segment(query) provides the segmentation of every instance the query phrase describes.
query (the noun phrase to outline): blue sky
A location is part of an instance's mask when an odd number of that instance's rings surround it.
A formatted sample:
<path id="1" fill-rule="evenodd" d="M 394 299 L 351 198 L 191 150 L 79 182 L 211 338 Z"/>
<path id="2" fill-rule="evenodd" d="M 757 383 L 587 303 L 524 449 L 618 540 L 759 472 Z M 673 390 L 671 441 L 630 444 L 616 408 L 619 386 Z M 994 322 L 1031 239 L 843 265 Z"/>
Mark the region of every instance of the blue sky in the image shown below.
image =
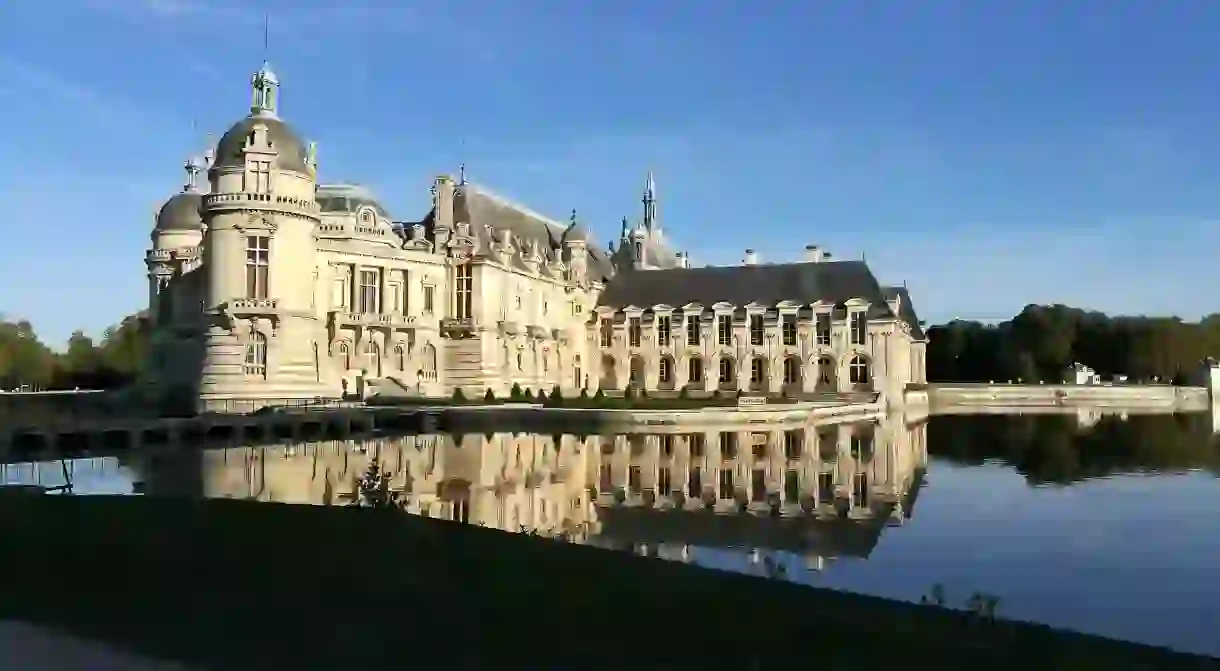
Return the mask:
<path id="1" fill-rule="evenodd" d="M 271 13 L 270 58 L 283 83 L 282 115 L 318 145 L 323 180 L 362 182 L 375 190 L 398 219 L 417 217 L 426 209 L 429 178 L 466 162 L 472 179 L 558 219 L 575 207 L 604 243 L 624 214 L 635 217 L 646 170 L 655 170 L 668 233 L 700 263 L 733 263 L 751 246 L 767 261 L 794 259 L 806 243 L 818 243 L 842 258 L 865 256 L 883 282 L 908 282 L 925 320 L 1006 318 L 1030 302 L 1062 302 L 1114 312 L 1198 315 L 1220 310 L 1220 143 L 1220 4 L 1212 0 L 802 1 L 478 0 L 447 2 L 228 0 L 12 0 L 0 5 L 0 200 L 3 204 L 0 313 L 31 319 L 46 339 L 59 342 L 78 326 L 94 332 L 141 307 L 147 293 L 142 260 L 156 205 L 181 187 L 182 160 L 247 112 L 249 75 L 263 60 L 263 14 Z"/>

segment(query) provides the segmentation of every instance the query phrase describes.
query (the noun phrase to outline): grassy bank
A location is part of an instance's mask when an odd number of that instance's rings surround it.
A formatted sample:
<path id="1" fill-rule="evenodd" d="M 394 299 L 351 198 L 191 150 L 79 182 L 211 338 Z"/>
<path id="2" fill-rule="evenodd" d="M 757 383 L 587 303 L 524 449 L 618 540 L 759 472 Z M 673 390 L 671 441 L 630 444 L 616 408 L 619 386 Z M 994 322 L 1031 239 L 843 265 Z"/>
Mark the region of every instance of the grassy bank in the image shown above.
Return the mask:
<path id="1" fill-rule="evenodd" d="M 931 664 L 940 668 L 1117 669 L 1203 669 L 1216 662 L 1033 626 L 974 621 L 962 614 L 703 570 L 672 563 L 380 511 L 239 502 L 13 495 L 0 497 L 0 556 L 6 558 L 0 615 L 59 625 L 152 654 L 226 670 L 253 668 L 321 669 L 338 668 L 706 669 L 861 668 L 895 668 Z"/>

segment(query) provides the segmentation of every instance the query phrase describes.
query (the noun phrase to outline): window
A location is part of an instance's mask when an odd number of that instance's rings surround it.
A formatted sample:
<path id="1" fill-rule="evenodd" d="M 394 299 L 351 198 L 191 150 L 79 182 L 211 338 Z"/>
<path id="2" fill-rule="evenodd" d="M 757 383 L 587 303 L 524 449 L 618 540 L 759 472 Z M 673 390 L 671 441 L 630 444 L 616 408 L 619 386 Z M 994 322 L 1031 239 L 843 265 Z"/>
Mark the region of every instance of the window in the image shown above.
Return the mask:
<path id="1" fill-rule="evenodd" d="M 549 302 L 544 299 L 542 303 L 542 312 L 543 316 L 547 316 L 549 309 Z"/>
<path id="2" fill-rule="evenodd" d="M 628 472 L 628 483 L 629 489 L 632 494 L 640 494 L 642 490 L 642 482 L 641 467 L 638 465 L 630 465 Z"/>
<path id="3" fill-rule="evenodd" d="M 851 344 L 864 344 L 866 339 L 867 331 L 867 320 L 866 313 L 862 311 L 852 312 L 850 322 L 851 326 L 850 330 Z"/>
<path id="4" fill-rule="evenodd" d="M 764 361 L 760 358 L 754 358 L 751 362 L 751 375 L 750 379 L 752 384 L 761 384 L 764 382 L 765 374 L 765 366 Z"/>
<path id="5" fill-rule="evenodd" d="M 429 315 L 434 313 L 434 286 L 423 286 L 423 313 Z"/>
<path id="6" fill-rule="evenodd" d="M 579 317 L 582 313 L 582 307 L 579 302 L 573 301 L 571 304 L 572 316 Z"/>
<path id="7" fill-rule="evenodd" d="M 759 502 L 765 501 L 767 493 L 766 488 L 766 482 L 765 471 L 761 470 L 752 470 L 751 497 L 752 501 Z"/>
<path id="8" fill-rule="evenodd" d="M 801 458 L 802 448 L 802 441 L 803 435 L 800 430 L 790 430 L 784 432 L 784 449 L 785 457 L 790 460 L 795 460 Z"/>
<path id="9" fill-rule="evenodd" d="M 662 454 L 666 457 L 672 457 L 674 446 L 674 436 L 671 434 L 664 434 L 660 437 Z"/>
<path id="10" fill-rule="evenodd" d="M 347 277 L 341 277 L 334 280 L 332 286 L 332 299 L 331 303 L 333 308 L 340 309 L 338 308 L 346 309 L 348 306 L 348 299 L 349 295 L 347 281 Z"/>
<path id="11" fill-rule="evenodd" d="M 473 291 L 473 281 L 472 268 L 469 263 L 464 263 L 455 267 L 454 298 L 454 316 L 459 319 L 468 319 L 473 317 L 472 303 Z"/>
<path id="12" fill-rule="evenodd" d="M 791 469 L 786 471 L 784 483 L 784 500 L 788 503 L 795 503 L 799 501 L 800 493 L 800 484 L 799 471 Z"/>
<path id="13" fill-rule="evenodd" d="M 577 354 L 573 360 L 573 387 L 579 388 L 583 388 L 583 379 L 581 363 L 581 357 Z"/>
<path id="14" fill-rule="evenodd" d="M 869 507 L 869 502 L 868 479 L 866 473 L 856 473 L 853 477 L 852 500 L 853 507 Z"/>
<path id="15" fill-rule="evenodd" d="M 350 351 L 346 343 L 339 343 L 336 347 L 336 354 L 340 360 L 343 371 L 351 368 L 350 355 Z"/>
<path id="16" fill-rule="evenodd" d="M 793 314 L 789 314 L 782 317 L 782 342 L 784 346 L 795 346 L 797 343 L 797 316 Z"/>
<path id="17" fill-rule="evenodd" d="M 379 271 L 375 269 L 362 269 L 359 274 L 359 312 L 366 314 L 375 314 L 381 311 L 378 303 Z"/>
<path id="18" fill-rule="evenodd" d="M 733 361 L 726 357 L 722 357 L 719 361 L 719 384 L 730 384 L 734 381 L 733 370 Z"/>
<path id="19" fill-rule="evenodd" d="M 689 468 L 688 477 L 688 496 L 692 498 L 699 498 L 702 494 L 702 480 L 700 467 L 695 467 Z"/>
<path id="20" fill-rule="evenodd" d="M 659 381 L 662 383 L 670 383 L 672 380 L 672 361 L 666 357 L 659 360 Z"/>
<path id="21" fill-rule="evenodd" d="M 816 345 L 830 345 L 831 339 L 831 315 L 827 313 L 820 313 L 816 315 L 815 325 L 816 339 Z"/>
<path id="22" fill-rule="evenodd" d="M 687 342 L 689 346 L 698 346 L 700 342 L 699 335 L 700 328 L 698 316 L 687 316 L 686 320 Z"/>
<path id="23" fill-rule="evenodd" d="M 817 478 L 817 493 L 818 501 L 822 503 L 830 502 L 834 497 L 835 493 L 834 474 L 829 472 L 820 472 Z"/>
<path id="24" fill-rule="evenodd" d="M 737 454 L 737 434 L 730 431 L 719 432 L 720 453 L 723 459 L 727 460 L 736 458 Z"/>
<path id="25" fill-rule="evenodd" d="M 641 321 L 639 317 L 631 317 L 629 320 L 629 328 L 628 332 L 629 336 L 629 347 L 640 347 L 642 331 L 641 326 Z"/>
<path id="26" fill-rule="evenodd" d="M 760 346 L 764 344 L 764 319 L 763 315 L 750 315 L 750 341 L 752 346 Z"/>
<path id="27" fill-rule="evenodd" d="M 657 331 L 658 345 L 664 347 L 671 345 L 671 317 L 669 315 L 657 317 Z"/>
<path id="28" fill-rule="evenodd" d="M 705 434 L 689 434 L 688 438 L 688 442 L 691 458 L 703 458 L 705 450 Z"/>
<path id="29" fill-rule="evenodd" d="M 800 380 L 800 365 L 797 359 L 789 357 L 784 360 L 784 384 L 797 384 Z"/>
<path id="30" fill-rule="evenodd" d="M 723 345 L 732 345 L 732 317 L 728 315 L 720 315 L 717 318 L 718 344 Z"/>
<path id="31" fill-rule="evenodd" d="M 658 470 L 658 479 L 657 490 L 660 495 L 669 495 L 671 486 L 671 478 L 670 469 L 667 467 L 660 467 Z"/>
<path id="32" fill-rule="evenodd" d="M 396 369 L 400 371 L 406 371 L 406 362 L 405 351 L 402 345 L 395 345 L 393 352 L 394 364 Z"/>
<path id="33" fill-rule="evenodd" d="M 642 262 L 644 258 L 643 247 L 642 243 L 637 242 L 634 246 L 635 252 L 635 260 Z"/>
<path id="34" fill-rule="evenodd" d="M 246 241 L 247 246 L 246 277 L 246 298 L 255 299 L 264 299 L 268 298 L 269 262 L 269 244 L 270 238 L 265 236 L 247 236 Z"/>
<path id="35" fill-rule="evenodd" d="M 691 383 L 701 383 L 703 380 L 703 363 L 702 359 L 696 357 L 688 360 L 688 381 Z"/>
<path id="36" fill-rule="evenodd" d="M 523 362 L 524 364 L 523 354 L 519 351 L 516 356 L 516 363 L 518 371 L 523 371 Z"/>
<path id="37" fill-rule="evenodd" d="M 850 442 L 850 453 L 853 459 L 858 461 L 862 460 L 866 461 L 870 459 L 873 449 L 873 436 L 866 434 L 861 435 L 852 435 Z"/>
<path id="38" fill-rule="evenodd" d="M 263 194 L 267 194 L 271 192 L 271 164 L 267 161 L 252 161 L 250 164 L 250 182 L 247 189 L 248 192 Z"/>
<path id="39" fill-rule="evenodd" d="M 173 302 L 173 294 L 169 287 L 169 278 L 159 278 L 157 285 L 157 322 L 166 323 L 172 320 L 174 315 Z"/>
<path id="40" fill-rule="evenodd" d="M 612 346 L 613 332 L 613 324 L 611 318 L 602 318 L 600 324 L 600 343 L 602 348 L 607 348 Z"/>
<path id="41" fill-rule="evenodd" d="M 386 306 L 386 311 L 392 314 L 404 314 L 403 284 L 399 282 L 395 281 L 387 284 L 388 298 L 388 302 Z"/>
<path id="42" fill-rule="evenodd" d="M 267 368 L 267 341 L 265 336 L 258 332 L 251 332 L 246 348 L 245 355 L 244 373 L 248 376 L 266 378 Z"/>
<path id="43" fill-rule="evenodd" d="M 611 464 L 606 463 L 600 465 L 599 472 L 599 491 L 608 492 L 613 490 L 613 486 L 612 469 Z"/>
<path id="44" fill-rule="evenodd" d="M 849 365 L 849 379 L 852 384 L 867 384 L 870 380 L 870 375 L 868 362 L 862 355 L 855 355 L 852 359 Z"/>
<path id="45" fill-rule="evenodd" d="M 720 472 L 720 488 L 719 495 L 721 499 L 728 500 L 733 498 L 734 493 L 733 471 L 730 469 L 722 469 Z"/>

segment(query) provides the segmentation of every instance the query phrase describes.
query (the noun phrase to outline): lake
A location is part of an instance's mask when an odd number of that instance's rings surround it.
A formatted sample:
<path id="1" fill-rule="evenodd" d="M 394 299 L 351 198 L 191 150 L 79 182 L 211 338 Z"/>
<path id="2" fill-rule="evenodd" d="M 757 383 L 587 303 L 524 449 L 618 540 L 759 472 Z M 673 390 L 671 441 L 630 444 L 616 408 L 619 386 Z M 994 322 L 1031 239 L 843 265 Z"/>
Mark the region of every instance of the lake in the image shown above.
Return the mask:
<path id="1" fill-rule="evenodd" d="M 122 463 L 107 458 L 70 463 L 70 474 L 76 493 L 227 497 L 317 505 L 348 505 L 361 501 L 360 481 L 375 461 L 389 497 L 409 512 L 721 569 L 910 601 L 931 600 L 962 608 L 974 596 L 993 600 L 998 615 L 1220 657 L 1220 446 L 1205 415 L 1103 416 L 1084 414 L 1038 416 L 939 416 L 911 423 L 899 415 L 875 422 L 748 430 L 735 432 L 671 429 L 669 433 L 592 436 L 499 433 L 488 435 L 431 435 L 234 447 L 152 455 Z M 4 482 L 62 484 L 64 467 L 57 463 L 3 466 Z"/>

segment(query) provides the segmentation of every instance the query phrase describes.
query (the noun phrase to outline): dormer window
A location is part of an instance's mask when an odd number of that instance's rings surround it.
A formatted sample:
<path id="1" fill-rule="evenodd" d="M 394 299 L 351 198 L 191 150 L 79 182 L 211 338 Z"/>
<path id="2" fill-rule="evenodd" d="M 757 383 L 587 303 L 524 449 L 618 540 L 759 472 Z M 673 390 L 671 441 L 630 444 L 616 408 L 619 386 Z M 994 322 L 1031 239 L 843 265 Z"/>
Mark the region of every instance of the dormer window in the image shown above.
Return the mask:
<path id="1" fill-rule="evenodd" d="M 635 253 L 635 259 L 639 261 L 643 261 L 643 245 L 639 242 L 634 243 Z"/>
<path id="2" fill-rule="evenodd" d="M 267 194 L 271 193 L 271 165 L 269 161 L 250 161 L 248 164 L 248 171 L 246 185 L 246 191 L 250 193 Z"/>
<path id="3" fill-rule="evenodd" d="M 852 345 L 864 345 L 867 333 L 867 314 L 863 311 L 857 311 L 850 314 L 850 340 Z"/>

